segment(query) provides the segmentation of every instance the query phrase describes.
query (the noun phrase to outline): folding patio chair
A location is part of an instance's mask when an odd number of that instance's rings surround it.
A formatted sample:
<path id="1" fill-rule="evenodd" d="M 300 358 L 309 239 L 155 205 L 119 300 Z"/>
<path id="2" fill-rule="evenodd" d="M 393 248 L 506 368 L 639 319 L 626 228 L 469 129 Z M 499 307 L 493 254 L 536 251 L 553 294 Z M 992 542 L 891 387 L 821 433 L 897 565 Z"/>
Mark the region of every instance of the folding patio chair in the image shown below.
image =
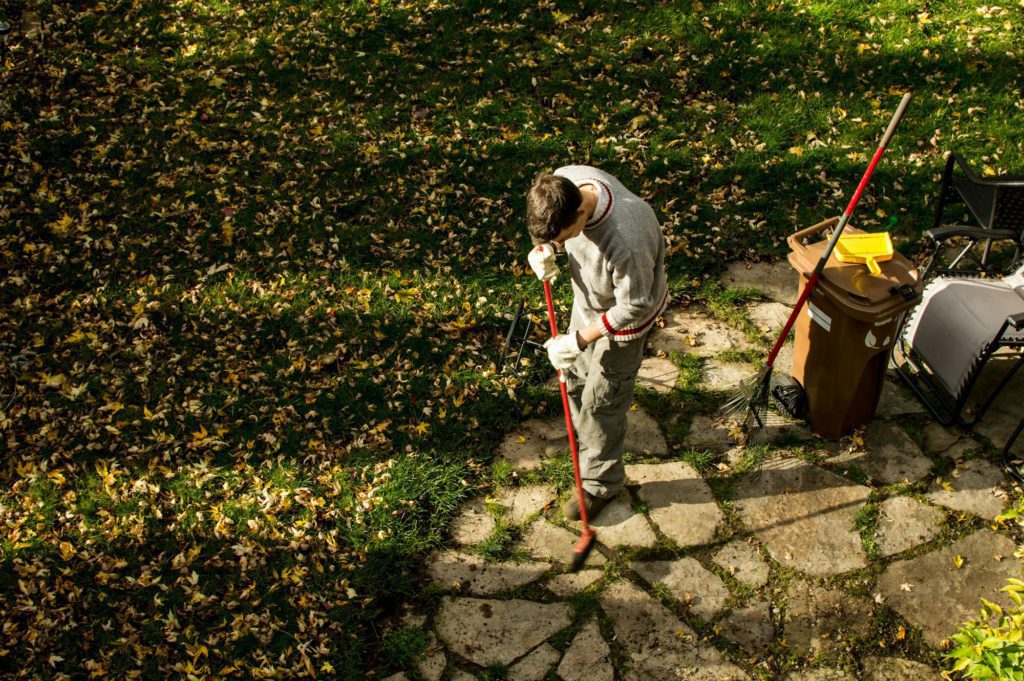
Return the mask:
<path id="1" fill-rule="evenodd" d="M 1024 362 L 1024 265 L 1011 275 L 998 279 L 952 274 L 938 276 L 925 286 L 921 303 L 908 315 L 894 348 L 894 367 L 936 419 L 945 426 L 957 424 L 970 429 L 985 415 Z M 965 406 L 986 365 L 996 352 L 1005 349 L 1018 355 L 1010 369 L 970 418 L 965 416 Z M 1003 449 L 1003 458 L 1008 470 L 1015 478 L 1022 479 L 1020 471 L 1010 465 L 1010 449 L 1024 428 L 1023 417 Z"/>
<path id="2" fill-rule="evenodd" d="M 923 279 L 935 274 L 965 271 L 990 274 L 1001 274 L 1014 270 L 1020 264 L 1024 242 L 1024 176 L 1005 175 L 988 177 L 981 177 L 972 170 L 961 155 L 951 152 L 947 159 L 939 194 L 933 227 L 925 233 L 934 243 L 933 251 L 922 274 Z M 990 260 L 993 241 L 1009 241 L 1014 249 L 1011 263 L 1000 269 Z M 945 210 L 952 204 L 965 204 L 971 224 L 957 224 L 942 228 Z M 948 264 L 938 268 L 953 237 L 961 237 L 964 242 Z M 974 269 L 964 270 L 963 263 L 969 263 Z"/>

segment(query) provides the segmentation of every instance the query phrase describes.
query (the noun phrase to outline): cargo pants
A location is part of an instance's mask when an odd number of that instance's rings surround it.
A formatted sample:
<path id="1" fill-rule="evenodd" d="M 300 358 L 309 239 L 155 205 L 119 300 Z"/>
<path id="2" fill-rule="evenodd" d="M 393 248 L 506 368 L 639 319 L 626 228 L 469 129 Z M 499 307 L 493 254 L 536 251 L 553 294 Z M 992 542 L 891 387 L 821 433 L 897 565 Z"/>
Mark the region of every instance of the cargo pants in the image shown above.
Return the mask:
<path id="1" fill-rule="evenodd" d="M 581 352 L 572 368 L 564 372 L 569 400 L 578 442 L 582 484 L 585 490 L 595 497 L 610 498 L 622 490 L 625 474 L 622 458 L 627 428 L 627 415 L 633 400 L 633 391 L 647 340 L 646 334 L 641 338 L 620 342 L 604 336 L 590 344 Z"/>

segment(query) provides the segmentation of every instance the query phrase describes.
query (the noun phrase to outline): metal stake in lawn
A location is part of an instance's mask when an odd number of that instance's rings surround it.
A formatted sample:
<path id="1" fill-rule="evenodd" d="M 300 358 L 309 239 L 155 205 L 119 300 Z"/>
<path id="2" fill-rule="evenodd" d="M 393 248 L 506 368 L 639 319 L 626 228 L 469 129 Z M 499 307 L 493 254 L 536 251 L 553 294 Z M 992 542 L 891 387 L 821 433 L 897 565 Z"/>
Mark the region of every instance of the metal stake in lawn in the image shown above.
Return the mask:
<path id="1" fill-rule="evenodd" d="M 570 568 L 570 572 L 576 572 L 582 567 L 593 548 L 596 541 L 596 534 L 589 526 L 584 494 L 582 486 L 577 443 L 575 437 L 565 379 L 562 371 L 558 369 L 558 376 L 574 472 L 575 485 L 580 507 L 580 517 L 582 525 L 582 531 L 580 539 L 573 548 L 573 558 Z M 550 284 L 548 281 L 543 281 L 552 339 L 558 336 L 557 327 Z"/>
<path id="2" fill-rule="evenodd" d="M 815 287 L 825 266 L 872 174 L 907 107 L 912 96 L 908 92 L 903 97 L 886 130 L 873 157 L 854 194 L 841 217 L 823 254 L 806 284 L 771 352 L 765 365 L 756 375 L 742 383 L 734 394 L 723 406 L 721 410 L 724 415 L 734 416 L 745 411 L 744 425 L 749 426 L 751 415 L 757 423 L 758 428 L 764 427 L 764 416 L 768 406 L 769 388 L 774 362 L 782 347 L 801 309 Z"/>

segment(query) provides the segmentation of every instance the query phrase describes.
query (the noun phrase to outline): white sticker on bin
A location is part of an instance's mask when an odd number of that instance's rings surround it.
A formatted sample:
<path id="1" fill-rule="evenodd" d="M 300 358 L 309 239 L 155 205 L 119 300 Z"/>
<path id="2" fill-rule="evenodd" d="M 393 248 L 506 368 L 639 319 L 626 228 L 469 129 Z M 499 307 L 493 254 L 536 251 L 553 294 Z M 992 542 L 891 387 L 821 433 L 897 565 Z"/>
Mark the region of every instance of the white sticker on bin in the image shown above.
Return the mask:
<path id="1" fill-rule="evenodd" d="M 830 332 L 831 328 L 831 318 L 819 308 L 809 301 L 808 302 L 808 316 L 821 327 L 825 329 L 826 332 Z"/>

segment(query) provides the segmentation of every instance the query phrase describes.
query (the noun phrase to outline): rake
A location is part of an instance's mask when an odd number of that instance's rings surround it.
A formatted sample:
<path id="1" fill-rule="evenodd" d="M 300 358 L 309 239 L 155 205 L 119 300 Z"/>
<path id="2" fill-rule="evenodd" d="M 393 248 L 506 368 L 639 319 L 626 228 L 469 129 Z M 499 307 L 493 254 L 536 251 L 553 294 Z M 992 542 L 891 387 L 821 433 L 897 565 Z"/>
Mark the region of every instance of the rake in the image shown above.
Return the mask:
<path id="1" fill-rule="evenodd" d="M 755 424 L 758 430 L 765 428 L 772 387 L 772 375 L 774 363 L 786 340 L 804 304 L 814 289 L 828 260 L 851 216 L 875 168 L 885 151 L 889 142 L 911 99 L 911 94 L 906 92 L 892 117 L 875 153 L 855 192 L 836 226 L 828 244 L 802 291 L 781 333 L 775 343 L 764 366 L 752 377 L 742 382 L 720 411 L 723 416 L 736 417 L 743 412 L 743 424 L 745 431 Z"/>

